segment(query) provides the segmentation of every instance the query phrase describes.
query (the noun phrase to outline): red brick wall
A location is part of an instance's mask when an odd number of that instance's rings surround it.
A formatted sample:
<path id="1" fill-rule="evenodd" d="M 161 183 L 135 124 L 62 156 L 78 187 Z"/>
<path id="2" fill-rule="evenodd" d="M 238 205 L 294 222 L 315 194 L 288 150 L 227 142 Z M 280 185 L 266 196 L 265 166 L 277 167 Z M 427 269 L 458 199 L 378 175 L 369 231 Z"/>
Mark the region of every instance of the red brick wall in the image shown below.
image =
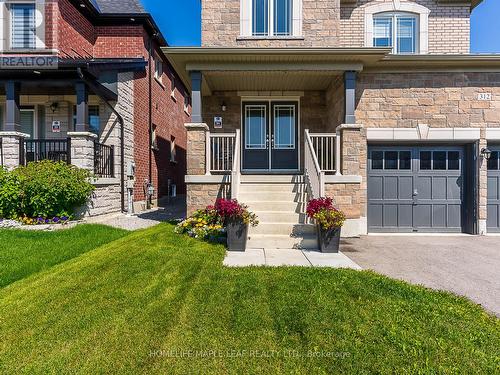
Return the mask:
<path id="1" fill-rule="evenodd" d="M 151 150 L 149 144 L 149 67 L 143 72 L 135 72 L 134 89 L 134 150 L 136 166 L 136 184 L 134 194 L 135 201 L 145 201 L 144 183 L 149 179 L 149 159 L 151 154 L 152 168 L 152 181 L 156 190 L 155 198 L 160 198 L 168 194 L 168 180 L 177 185 L 177 194 L 185 194 L 184 178 L 186 169 L 186 153 L 187 141 L 184 123 L 190 121 L 190 116 L 184 112 L 184 100 L 185 90 L 177 77 L 176 101 L 171 96 L 171 83 L 172 71 L 165 58 L 164 65 L 163 86 L 153 77 L 152 82 L 152 100 L 153 104 L 152 117 L 153 123 L 156 127 L 158 150 Z M 149 35 L 142 25 L 95 26 L 67 0 L 48 0 L 46 9 L 47 39 L 47 47 L 59 49 L 61 58 L 95 57 L 94 58 L 124 57 L 149 59 L 148 46 Z M 170 162 L 170 143 L 175 136 L 176 150 L 176 163 Z"/>
<path id="2" fill-rule="evenodd" d="M 185 89 L 176 77 L 176 83 L 175 100 L 171 96 L 171 83 L 172 69 L 164 59 L 164 72 L 161 83 L 154 78 L 154 64 L 152 68 L 152 122 L 156 127 L 156 141 L 158 146 L 158 150 L 151 150 L 149 146 L 149 67 L 145 73 L 136 73 L 134 89 L 135 102 L 134 113 L 136 176 L 136 187 L 134 193 L 135 201 L 145 201 L 144 182 L 149 179 L 149 158 L 151 154 L 152 166 L 152 181 L 156 191 L 155 198 L 160 198 L 168 194 L 168 182 L 169 178 L 172 184 L 177 184 L 177 194 L 186 194 L 184 179 L 186 168 L 186 158 L 187 136 L 184 124 L 190 121 L 190 117 L 184 110 L 184 101 Z M 175 137 L 176 151 L 176 163 L 171 163 L 170 158 L 170 149 L 172 137 Z M 144 52 L 147 60 L 149 56 L 147 48 L 147 43 L 144 43 Z M 155 51 L 156 55 L 161 52 Z"/>

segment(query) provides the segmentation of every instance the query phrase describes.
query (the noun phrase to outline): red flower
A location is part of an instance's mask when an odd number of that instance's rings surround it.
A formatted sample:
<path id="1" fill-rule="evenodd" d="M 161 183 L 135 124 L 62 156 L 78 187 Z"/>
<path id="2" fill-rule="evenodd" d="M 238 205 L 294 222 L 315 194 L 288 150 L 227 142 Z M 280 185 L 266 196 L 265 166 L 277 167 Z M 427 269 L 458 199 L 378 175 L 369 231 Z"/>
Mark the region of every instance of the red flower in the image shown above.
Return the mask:
<path id="1" fill-rule="evenodd" d="M 333 205 L 333 200 L 330 198 L 318 198 L 320 199 L 316 199 L 310 200 L 307 206 L 307 216 L 310 218 L 314 218 L 316 214 L 322 210 L 326 209 L 327 210 L 336 210 L 336 209 Z"/>

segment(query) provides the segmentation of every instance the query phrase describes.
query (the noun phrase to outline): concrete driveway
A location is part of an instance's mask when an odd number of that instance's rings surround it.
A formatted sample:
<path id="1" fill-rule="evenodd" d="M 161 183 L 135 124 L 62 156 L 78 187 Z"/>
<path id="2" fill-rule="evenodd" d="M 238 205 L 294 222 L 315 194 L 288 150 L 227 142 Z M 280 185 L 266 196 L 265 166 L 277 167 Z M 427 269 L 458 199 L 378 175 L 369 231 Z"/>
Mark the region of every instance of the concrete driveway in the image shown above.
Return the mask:
<path id="1" fill-rule="evenodd" d="M 364 269 L 370 269 L 393 278 L 405 280 L 412 283 L 426 286 L 434 289 L 450 291 L 469 298 L 500 317 L 500 237 L 449 236 L 376 236 L 367 236 L 357 239 L 349 239 L 343 240 L 342 252 L 357 263 Z"/>

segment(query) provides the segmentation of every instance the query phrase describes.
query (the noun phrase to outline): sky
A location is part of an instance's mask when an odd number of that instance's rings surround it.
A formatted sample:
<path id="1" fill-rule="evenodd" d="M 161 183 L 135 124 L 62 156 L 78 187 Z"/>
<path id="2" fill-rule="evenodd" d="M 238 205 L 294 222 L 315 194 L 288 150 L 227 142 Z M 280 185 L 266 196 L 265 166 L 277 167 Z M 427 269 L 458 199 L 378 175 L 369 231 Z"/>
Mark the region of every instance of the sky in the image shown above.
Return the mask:
<path id="1" fill-rule="evenodd" d="M 153 16 L 167 40 L 170 46 L 199 46 L 201 43 L 201 11 L 200 0 L 141 0 L 144 6 Z M 484 0 L 482 4 L 475 8 L 472 15 L 471 26 L 471 52 L 476 53 L 500 53 L 500 0 Z"/>

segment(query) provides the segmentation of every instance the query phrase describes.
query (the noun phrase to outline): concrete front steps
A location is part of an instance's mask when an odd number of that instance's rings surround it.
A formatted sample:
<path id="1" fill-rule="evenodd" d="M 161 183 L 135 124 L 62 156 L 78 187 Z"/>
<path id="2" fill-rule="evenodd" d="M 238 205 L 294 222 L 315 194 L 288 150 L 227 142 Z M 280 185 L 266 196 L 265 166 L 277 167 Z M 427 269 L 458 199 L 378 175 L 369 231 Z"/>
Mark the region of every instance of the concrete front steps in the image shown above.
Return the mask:
<path id="1" fill-rule="evenodd" d="M 307 223 L 305 212 L 306 202 L 305 186 L 301 176 L 270 175 L 260 176 L 242 176 L 242 180 L 238 200 L 247 205 L 259 218 L 259 226 L 249 229 L 249 239 L 246 248 L 287 249 L 309 249 L 314 250 L 318 249 L 317 235 L 315 226 Z"/>

